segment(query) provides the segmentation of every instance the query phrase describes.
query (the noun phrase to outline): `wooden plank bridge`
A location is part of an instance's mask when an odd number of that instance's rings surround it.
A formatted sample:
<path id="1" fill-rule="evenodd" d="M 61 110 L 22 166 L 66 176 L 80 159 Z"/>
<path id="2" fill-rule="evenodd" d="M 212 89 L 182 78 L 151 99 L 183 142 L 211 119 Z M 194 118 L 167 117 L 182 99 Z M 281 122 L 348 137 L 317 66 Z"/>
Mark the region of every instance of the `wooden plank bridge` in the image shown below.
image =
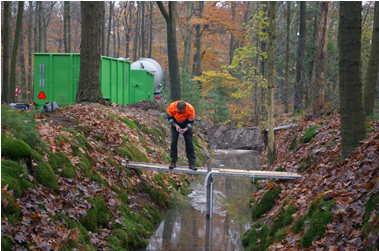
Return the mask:
<path id="1" fill-rule="evenodd" d="M 210 160 L 208 157 L 208 164 L 207 168 L 203 167 L 198 167 L 197 171 L 192 170 L 187 167 L 183 166 L 178 166 L 173 169 L 169 169 L 168 165 L 162 164 L 147 163 L 135 162 L 129 162 L 125 165 L 130 168 L 139 169 L 170 172 L 183 173 L 195 175 L 201 174 L 206 175 L 205 184 L 207 191 L 207 204 L 206 213 L 207 217 L 212 218 L 213 204 L 213 175 L 224 176 L 245 177 L 254 179 L 257 178 L 264 178 L 287 179 L 294 179 L 303 177 L 300 174 L 288 172 L 265 171 L 249 170 L 227 169 L 214 168 L 210 168 Z"/>
<path id="2" fill-rule="evenodd" d="M 198 167 L 198 171 L 194 171 L 184 166 L 178 166 L 173 169 L 169 169 L 167 164 L 142 163 L 140 162 L 129 162 L 127 165 L 129 168 L 142 169 L 157 171 L 173 172 L 180 173 L 193 174 L 193 175 L 197 174 L 201 174 L 206 175 L 211 171 L 213 175 L 224 176 L 244 177 L 255 178 L 265 178 L 288 179 L 294 179 L 303 177 L 300 174 L 288 172 L 265 171 L 249 170 L 227 169 L 213 168 L 209 170 L 205 167 Z"/>

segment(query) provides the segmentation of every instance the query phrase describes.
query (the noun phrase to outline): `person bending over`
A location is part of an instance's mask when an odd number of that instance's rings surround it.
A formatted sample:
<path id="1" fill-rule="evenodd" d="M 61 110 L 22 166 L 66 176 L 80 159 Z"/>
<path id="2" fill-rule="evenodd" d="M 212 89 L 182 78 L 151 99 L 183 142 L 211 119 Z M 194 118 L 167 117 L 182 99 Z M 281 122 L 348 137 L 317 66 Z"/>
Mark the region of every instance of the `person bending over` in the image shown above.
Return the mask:
<path id="1" fill-rule="evenodd" d="M 193 133 L 192 126 L 194 122 L 195 116 L 195 111 L 192 105 L 184 101 L 177 101 L 170 103 L 167 109 L 168 119 L 171 124 L 171 135 L 172 137 L 170 153 L 171 161 L 169 168 L 172 169 L 176 167 L 177 158 L 178 154 L 177 146 L 179 135 L 181 134 L 184 136 L 186 153 L 189 164 L 189 169 L 193 170 L 197 170 L 195 165 L 196 159 L 193 142 Z"/>

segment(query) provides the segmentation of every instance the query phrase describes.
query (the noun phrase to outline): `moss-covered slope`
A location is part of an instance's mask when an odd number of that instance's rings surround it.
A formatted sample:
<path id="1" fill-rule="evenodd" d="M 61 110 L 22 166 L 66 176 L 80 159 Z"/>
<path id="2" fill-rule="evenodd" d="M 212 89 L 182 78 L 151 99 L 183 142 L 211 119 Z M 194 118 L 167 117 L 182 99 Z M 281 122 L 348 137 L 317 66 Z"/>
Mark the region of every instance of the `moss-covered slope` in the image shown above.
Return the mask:
<path id="1" fill-rule="evenodd" d="M 163 118 L 156 118 L 140 110 L 94 104 L 80 104 L 64 107 L 53 113 L 35 114 L 2 106 L 2 161 L 1 165 L 2 205 L 1 215 L 3 231 L 1 245 L 1 250 L 24 249 L 67 250 L 129 250 L 146 246 L 155 224 L 161 221 L 163 209 L 174 206 L 174 200 L 180 199 L 184 192 L 190 192 L 190 176 L 128 169 L 125 164 L 127 160 L 140 162 L 169 163 L 169 130 Z M 197 136 L 198 143 L 205 151 L 208 146 L 201 136 Z M 182 151 L 180 161 L 186 162 Z M 202 165 L 200 157 L 198 165 Z M 177 184 L 181 184 L 180 191 Z"/>

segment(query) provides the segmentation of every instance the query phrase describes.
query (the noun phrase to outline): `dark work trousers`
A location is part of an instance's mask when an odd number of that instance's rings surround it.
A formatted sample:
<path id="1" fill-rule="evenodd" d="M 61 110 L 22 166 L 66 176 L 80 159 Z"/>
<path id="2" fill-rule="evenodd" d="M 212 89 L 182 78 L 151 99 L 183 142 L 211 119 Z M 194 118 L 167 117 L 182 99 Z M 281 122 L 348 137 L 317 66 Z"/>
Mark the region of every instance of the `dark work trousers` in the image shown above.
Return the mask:
<path id="1" fill-rule="evenodd" d="M 193 133 L 192 128 L 183 133 L 183 134 L 185 141 L 185 145 L 186 153 L 189 164 L 190 166 L 191 164 L 195 165 L 196 159 L 193 142 Z M 179 135 L 180 133 L 176 131 L 176 128 L 171 126 L 171 134 L 172 138 L 171 145 L 170 155 L 172 162 L 177 162 L 177 158 L 178 154 L 177 146 Z"/>

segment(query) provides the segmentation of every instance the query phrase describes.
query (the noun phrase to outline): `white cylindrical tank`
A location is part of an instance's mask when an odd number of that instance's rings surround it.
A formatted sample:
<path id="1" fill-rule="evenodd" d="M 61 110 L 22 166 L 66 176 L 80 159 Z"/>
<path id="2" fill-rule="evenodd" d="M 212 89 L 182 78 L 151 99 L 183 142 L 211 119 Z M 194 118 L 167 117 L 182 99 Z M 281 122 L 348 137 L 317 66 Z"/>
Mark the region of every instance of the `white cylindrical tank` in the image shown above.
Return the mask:
<path id="1" fill-rule="evenodd" d="M 162 69 L 158 62 L 153 59 L 149 58 L 141 58 L 138 60 L 131 64 L 131 69 L 136 70 L 147 70 L 153 74 L 154 74 L 154 92 L 160 92 L 162 87 L 160 83 L 162 79 L 163 75 Z"/>

